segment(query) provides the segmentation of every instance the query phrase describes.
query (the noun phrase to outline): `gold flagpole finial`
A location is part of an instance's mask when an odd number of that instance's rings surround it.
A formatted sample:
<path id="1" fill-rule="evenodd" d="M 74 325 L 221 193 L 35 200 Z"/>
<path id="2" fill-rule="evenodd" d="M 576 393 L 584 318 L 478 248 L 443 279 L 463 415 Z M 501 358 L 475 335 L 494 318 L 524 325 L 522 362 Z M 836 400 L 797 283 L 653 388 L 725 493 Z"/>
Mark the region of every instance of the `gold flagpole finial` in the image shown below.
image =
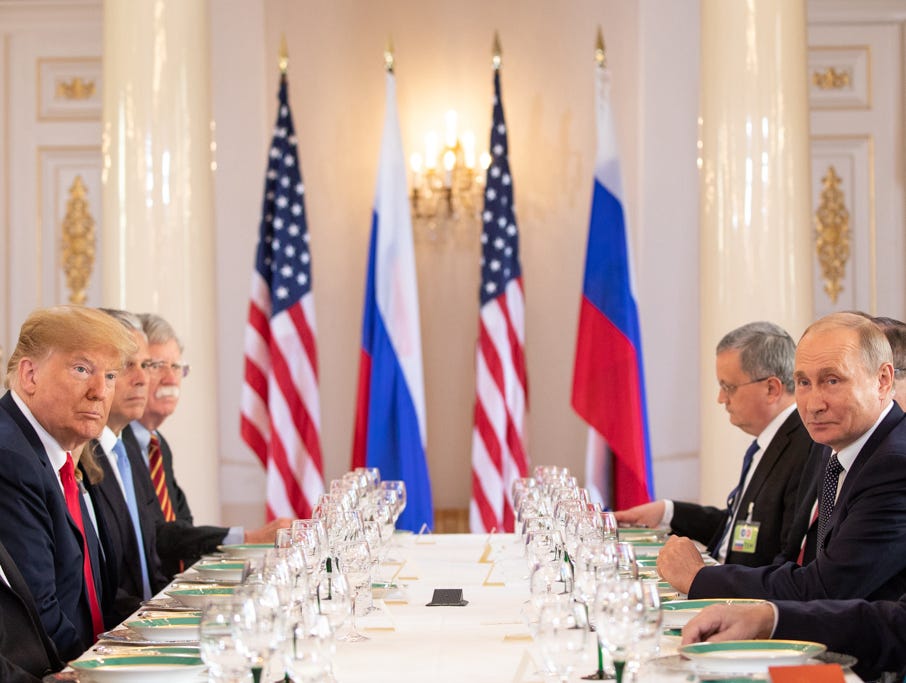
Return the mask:
<path id="1" fill-rule="evenodd" d="M 285 34 L 281 34 L 281 40 L 278 55 L 280 72 L 284 75 L 287 73 L 288 63 L 288 51 Z"/>
<path id="2" fill-rule="evenodd" d="M 606 68 L 607 65 L 605 45 L 601 28 L 598 25 L 595 54 L 595 59 L 599 68 Z"/>
<path id="3" fill-rule="evenodd" d="M 387 46 L 385 50 L 384 55 L 385 68 L 388 73 L 394 73 L 394 59 L 392 37 L 388 37 Z"/>
<path id="4" fill-rule="evenodd" d="M 502 52 L 498 33 L 495 29 L 492 51 L 492 62 L 495 70 L 499 70 L 502 62 Z"/>

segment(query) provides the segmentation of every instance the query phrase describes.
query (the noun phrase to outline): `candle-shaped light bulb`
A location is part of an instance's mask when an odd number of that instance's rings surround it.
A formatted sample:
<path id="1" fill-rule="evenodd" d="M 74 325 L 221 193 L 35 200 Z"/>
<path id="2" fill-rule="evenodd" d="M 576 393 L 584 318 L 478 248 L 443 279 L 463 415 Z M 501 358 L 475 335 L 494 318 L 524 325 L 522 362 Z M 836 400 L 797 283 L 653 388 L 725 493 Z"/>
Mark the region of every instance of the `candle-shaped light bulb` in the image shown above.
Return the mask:
<path id="1" fill-rule="evenodd" d="M 422 171 L 423 163 L 423 159 L 421 153 L 415 152 L 410 157 L 410 167 L 414 174 L 418 174 Z"/>
<path id="2" fill-rule="evenodd" d="M 476 161 L 476 140 L 474 132 L 470 130 L 464 132 L 462 136 L 463 158 L 465 166 L 469 169 L 474 169 Z"/>
<path id="3" fill-rule="evenodd" d="M 448 110 L 445 116 L 445 146 L 448 148 L 455 148 L 457 141 L 457 121 L 458 117 L 455 110 Z"/>
<path id="4" fill-rule="evenodd" d="M 437 168 L 438 154 L 438 136 L 436 132 L 432 131 L 427 133 L 425 139 L 425 166 L 426 170 L 430 171 Z"/>
<path id="5" fill-rule="evenodd" d="M 480 156 L 480 164 L 483 170 L 487 170 L 491 164 L 492 158 L 488 151 L 483 151 Z"/>
<path id="6" fill-rule="evenodd" d="M 455 166 L 456 160 L 456 154 L 451 150 L 446 150 L 443 156 L 443 163 L 445 171 L 452 171 Z"/>

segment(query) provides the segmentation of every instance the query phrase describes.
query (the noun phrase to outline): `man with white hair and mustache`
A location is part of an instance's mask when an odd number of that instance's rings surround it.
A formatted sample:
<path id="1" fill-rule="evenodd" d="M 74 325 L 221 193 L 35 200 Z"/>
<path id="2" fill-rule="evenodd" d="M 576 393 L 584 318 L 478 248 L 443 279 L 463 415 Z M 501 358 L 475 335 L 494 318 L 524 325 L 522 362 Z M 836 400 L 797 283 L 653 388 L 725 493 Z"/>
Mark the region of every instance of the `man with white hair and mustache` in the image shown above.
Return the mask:
<path id="1" fill-rule="evenodd" d="M 189 374 L 189 365 L 182 362 L 183 346 L 170 324 L 160 316 L 153 314 L 140 314 L 140 319 L 149 344 L 150 370 L 148 399 L 143 415 L 123 431 L 123 439 L 127 448 L 138 449 L 149 469 L 147 473 L 159 500 L 148 507 L 155 517 L 157 529 L 157 548 L 165 574 L 171 577 L 184 565 L 191 564 L 203 554 L 215 551 L 218 545 L 240 543 L 269 543 L 274 541 L 276 529 L 289 526 L 290 519 L 279 518 L 258 529 L 247 531 L 242 527 L 195 526 L 187 498 L 175 479 L 170 446 L 158 430 L 163 422 L 174 412 L 178 404 L 182 380 Z"/>

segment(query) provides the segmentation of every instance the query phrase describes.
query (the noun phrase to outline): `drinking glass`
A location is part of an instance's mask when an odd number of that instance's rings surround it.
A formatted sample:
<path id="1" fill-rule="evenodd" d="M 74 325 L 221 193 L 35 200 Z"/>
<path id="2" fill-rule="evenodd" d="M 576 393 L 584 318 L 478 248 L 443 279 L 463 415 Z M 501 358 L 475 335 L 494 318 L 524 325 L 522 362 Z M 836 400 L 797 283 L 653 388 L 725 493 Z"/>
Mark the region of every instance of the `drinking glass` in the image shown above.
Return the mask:
<path id="1" fill-rule="evenodd" d="M 596 632 L 601 647 L 609 652 L 613 660 L 617 683 L 622 683 L 625 669 L 628 663 L 631 678 L 639 667 L 632 662 L 641 659 L 643 653 L 649 653 L 660 626 L 660 604 L 655 585 L 654 596 L 643 587 L 643 581 L 619 578 L 614 581 L 604 583 L 598 593 L 596 604 Z M 657 609 L 652 601 L 656 601 Z"/>
<path id="2" fill-rule="evenodd" d="M 588 623 L 583 607 L 570 600 L 550 600 L 540 607 L 534 636 L 541 658 L 545 680 L 566 683 L 571 673 L 585 656 L 589 633 Z"/>
<path id="3" fill-rule="evenodd" d="M 236 623 L 236 635 L 238 647 L 245 655 L 250 665 L 254 683 L 260 682 L 279 646 L 283 635 L 283 611 L 281 607 L 278 593 L 274 587 L 266 584 L 245 584 L 235 588 L 233 596 L 240 606 Z M 273 680 L 268 673 L 263 680 Z"/>
<path id="4" fill-rule="evenodd" d="M 215 683 L 244 683 L 247 679 L 250 669 L 248 660 L 239 646 L 237 636 L 241 605 L 240 601 L 228 600 L 206 601 L 202 611 L 199 628 L 199 647 L 201 658 L 207 666 L 211 680 Z"/>
<path id="5" fill-rule="evenodd" d="M 356 609 L 359 598 L 364 588 L 371 589 L 371 568 L 372 564 L 371 553 L 367 542 L 363 539 L 345 544 L 339 547 L 337 552 L 338 568 L 341 573 L 345 574 L 350 585 L 352 596 L 351 619 L 350 629 L 337 639 L 347 642 L 357 642 L 370 639 L 368 637 L 358 632 L 356 625 Z"/>
<path id="6" fill-rule="evenodd" d="M 332 632 L 336 634 L 346 625 L 351 617 L 353 602 L 353 593 L 349 582 L 346 576 L 338 571 L 324 572 L 317 588 L 317 612 L 326 617 Z"/>

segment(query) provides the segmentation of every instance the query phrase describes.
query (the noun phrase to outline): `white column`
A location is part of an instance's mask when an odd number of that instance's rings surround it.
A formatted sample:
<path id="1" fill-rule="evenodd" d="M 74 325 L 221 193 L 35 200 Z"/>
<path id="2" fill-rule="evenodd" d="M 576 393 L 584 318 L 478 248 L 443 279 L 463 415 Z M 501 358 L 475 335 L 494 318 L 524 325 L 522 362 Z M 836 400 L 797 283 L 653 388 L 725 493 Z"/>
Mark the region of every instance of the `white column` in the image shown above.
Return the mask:
<path id="1" fill-rule="evenodd" d="M 716 403 L 717 385 L 714 375 L 715 346 L 725 332 L 752 320 L 769 320 L 785 327 L 796 340 L 812 317 L 810 235 L 809 136 L 806 67 L 806 13 L 804 0 L 702 0 L 701 113 L 700 154 L 701 190 L 701 353 L 702 371 L 701 500 L 712 503 L 722 501 L 738 477 L 742 453 L 750 439 L 729 424 L 725 410 Z"/>
<path id="2" fill-rule="evenodd" d="M 103 299 L 106 305 L 138 312 L 156 312 L 172 323 L 185 345 L 184 360 L 192 365 L 177 412 L 161 427 L 173 447 L 176 472 L 198 522 L 215 522 L 219 517 L 218 465 L 216 423 L 216 367 L 214 283 L 208 6 L 207 0 L 104 0 L 103 189 Z"/>

